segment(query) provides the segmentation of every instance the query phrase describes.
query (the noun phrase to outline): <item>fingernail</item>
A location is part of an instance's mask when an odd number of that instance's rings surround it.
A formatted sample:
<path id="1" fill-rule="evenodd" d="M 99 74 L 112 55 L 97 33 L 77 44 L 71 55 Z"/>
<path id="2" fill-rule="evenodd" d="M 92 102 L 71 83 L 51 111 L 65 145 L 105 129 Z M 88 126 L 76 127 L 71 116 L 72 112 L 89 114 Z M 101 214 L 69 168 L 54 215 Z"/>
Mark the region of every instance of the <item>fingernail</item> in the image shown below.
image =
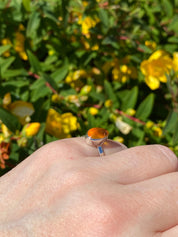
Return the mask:
<path id="1" fill-rule="evenodd" d="M 162 153 L 168 158 L 170 162 L 175 164 L 175 162 L 176 162 L 178 166 L 178 159 L 174 152 L 172 150 L 165 146 L 161 145 L 157 145 L 157 146 Z"/>

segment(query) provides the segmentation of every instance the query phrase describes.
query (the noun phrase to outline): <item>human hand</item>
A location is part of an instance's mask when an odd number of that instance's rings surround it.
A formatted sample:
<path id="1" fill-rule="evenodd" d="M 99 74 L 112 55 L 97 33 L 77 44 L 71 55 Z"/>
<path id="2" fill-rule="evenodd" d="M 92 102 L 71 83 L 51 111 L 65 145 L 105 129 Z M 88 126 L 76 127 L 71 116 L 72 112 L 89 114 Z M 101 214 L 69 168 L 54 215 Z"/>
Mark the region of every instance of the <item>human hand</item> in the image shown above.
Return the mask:
<path id="1" fill-rule="evenodd" d="M 176 157 L 168 148 L 158 145 L 143 146 L 126 149 L 119 152 L 120 147 L 114 146 L 105 146 L 106 157 L 98 157 L 97 149 L 86 144 L 83 138 L 72 138 L 53 142 L 42 147 L 4 176 L 0 178 L 0 237 L 24 237 L 28 236 L 33 237 L 95 237 L 178 237 L 178 162 Z"/>

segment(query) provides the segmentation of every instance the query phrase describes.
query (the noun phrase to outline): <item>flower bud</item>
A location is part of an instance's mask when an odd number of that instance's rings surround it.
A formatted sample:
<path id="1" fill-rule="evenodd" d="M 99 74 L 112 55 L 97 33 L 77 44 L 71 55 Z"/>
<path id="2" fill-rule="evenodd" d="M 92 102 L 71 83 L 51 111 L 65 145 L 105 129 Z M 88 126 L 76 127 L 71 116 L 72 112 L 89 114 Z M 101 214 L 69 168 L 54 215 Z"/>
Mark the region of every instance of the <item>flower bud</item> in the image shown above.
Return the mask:
<path id="1" fill-rule="evenodd" d="M 90 85 L 86 85 L 82 87 L 80 91 L 81 96 L 82 95 L 86 95 L 91 91 L 92 87 Z"/>
<path id="2" fill-rule="evenodd" d="M 113 138 L 113 140 L 120 143 L 124 143 L 124 138 L 119 136 L 117 136 Z"/>
<path id="3" fill-rule="evenodd" d="M 37 134 L 40 128 L 40 123 L 36 122 L 32 122 L 34 123 L 30 123 L 26 125 L 25 129 L 25 133 L 27 137 L 33 136 Z"/>
<path id="4" fill-rule="evenodd" d="M 98 114 L 98 109 L 94 107 L 90 107 L 89 109 L 89 113 L 94 116 L 94 115 Z"/>
<path id="5" fill-rule="evenodd" d="M 115 123 L 117 128 L 121 131 L 120 132 L 126 135 L 132 130 L 132 127 L 128 124 L 122 121 L 121 118 L 117 118 Z"/>

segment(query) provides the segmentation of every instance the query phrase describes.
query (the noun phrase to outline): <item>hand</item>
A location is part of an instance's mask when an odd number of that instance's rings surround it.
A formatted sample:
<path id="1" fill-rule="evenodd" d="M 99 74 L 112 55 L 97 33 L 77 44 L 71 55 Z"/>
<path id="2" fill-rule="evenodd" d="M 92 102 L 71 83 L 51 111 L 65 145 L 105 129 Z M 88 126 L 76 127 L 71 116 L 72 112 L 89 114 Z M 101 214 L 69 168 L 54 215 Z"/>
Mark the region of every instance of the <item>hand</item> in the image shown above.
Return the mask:
<path id="1" fill-rule="evenodd" d="M 136 147 L 127 149 L 117 152 L 119 148 L 113 145 L 111 140 L 109 146 L 105 145 L 106 156 L 102 157 L 98 156 L 97 149 L 86 144 L 83 138 L 72 138 L 53 142 L 42 147 L 8 173 L 0 178 L 0 237 L 24 237 L 28 236 L 33 237 L 95 237 L 178 237 L 178 162 L 176 156 L 166 147 L 159 145 L 153 145 Z"/>

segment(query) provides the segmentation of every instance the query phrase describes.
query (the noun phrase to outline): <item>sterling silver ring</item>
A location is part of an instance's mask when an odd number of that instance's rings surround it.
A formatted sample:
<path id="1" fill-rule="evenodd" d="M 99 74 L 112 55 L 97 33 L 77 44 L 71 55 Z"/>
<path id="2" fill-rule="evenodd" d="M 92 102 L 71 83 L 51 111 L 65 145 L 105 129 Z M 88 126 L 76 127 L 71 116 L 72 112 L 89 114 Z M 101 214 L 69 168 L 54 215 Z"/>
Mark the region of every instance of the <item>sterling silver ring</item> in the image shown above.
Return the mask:
<path id="1" fill-rule="evenodd" d="M 109 132 L 105 129 L 96 127 L 94 128 L 89 129 L 85 137 L 86 141 L 87 144 L 93 146 L 95 146 L 97 148 L 99 155 L 99 156 L 103 156 L 105 155 L 104 150 L 102 146 L 106 141 L 108 138 Z"/>

